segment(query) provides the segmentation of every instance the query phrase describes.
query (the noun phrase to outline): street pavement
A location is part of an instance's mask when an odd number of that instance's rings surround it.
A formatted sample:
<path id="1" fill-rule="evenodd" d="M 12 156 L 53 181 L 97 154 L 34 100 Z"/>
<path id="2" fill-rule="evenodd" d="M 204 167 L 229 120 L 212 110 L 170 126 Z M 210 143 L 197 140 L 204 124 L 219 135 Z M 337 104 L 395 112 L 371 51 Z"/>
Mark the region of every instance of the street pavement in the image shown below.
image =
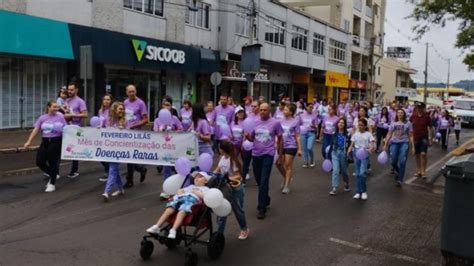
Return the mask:
<path id="1" fill-rule="evenodd" d="M 245 208 L 251 233 L 246 241 L 237 240 L 239 230 L 234 217 L 229 217 L 226 232 L 226 248 L 221 258 L 215 262 L 208 259 L 206 249 L 202 246 L 194 246 L 192 250 L 198 252 L 199 265 L 439 265 L 441 261 L 439 246 L 440 222 L 442 207 L 442 189 L 423 180 L 412 178 L 415 171 L 414 158 L 410 156 L 406 176 L 410 183 L 401 188 L 396 187 L 388 165 L 379 165 L 376 161 L 376 155 L 372 155 L 372 172 L 368 179 L 368 200 L 364 202 L 352 199 L 353 191 L 346 193 L 341 191 L 337 196 L 329 196 L 330 184 L 330 174 L 321 171 L 321 158 L 320 147 L 317 143 L 315 149 L 317 164 L 315 168 L 301 168 L 301 159 L 296 160 L 292 194 L 284 195 L 279 192 L 281 177 L 274 167 L 272 173 L 270 194 L 273 201 L 265 220 L 256 220 L 257 188 L 253 179 L 247 183 Z M 171 251 L 156 242 L 153 254 L 149 261 L 142 261 L 139 255 L 140 242 L 146 228 L 153 224 L 164 209 L 164 203 L 159 201 L 162 179 L 153 166 L 148 167 L 148 176 L 144 184 L 139 183 L 137 174 L 135 187 L 126 191 L 124 196 L 112 199 L 110 203 L 103 203 L 100 196 L 105 185 L 97 180 L 102 174 L 101 164 L 85 161 L 80 166 L 81 175 L 73 180 L 63 177 L 57 182 L 57 191 L 53 193 L 43 193 L 46 181 L 37 171 L 19 175 L 4 176 L 0 178 L 0 265 L 183 265 L 185 250 L 183 246 Z M 429 160 L 434 172 L 447 160 L 445 151 L 435 144 L 430 150 Z M 474 135 L 474 130 L 466 130 L 463 135 L 463 141 Z M 65 176 L 70 165 L 61 166 L 61 173 Z M 0 165 L 11 163 L 6 156 Z"/>

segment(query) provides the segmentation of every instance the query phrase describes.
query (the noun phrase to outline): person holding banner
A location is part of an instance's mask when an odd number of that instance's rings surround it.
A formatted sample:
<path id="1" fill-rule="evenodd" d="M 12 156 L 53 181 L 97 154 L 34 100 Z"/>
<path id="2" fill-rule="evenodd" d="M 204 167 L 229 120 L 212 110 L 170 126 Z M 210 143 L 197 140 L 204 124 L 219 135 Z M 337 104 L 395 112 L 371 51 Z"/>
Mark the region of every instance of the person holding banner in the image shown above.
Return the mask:
<path id="1" fill-rule="evenodd" d="M 84 100 L 77 96 L 78 90 L 78 86 L 74 83 L 69 84 L 67 89 L 68 97 L 66 101 L 67 106 L 66 111 L 63 117 L 68 121 L 70 125 L 75 125 L 80 127 L 82 124 L 82 120 L 88 117 L 88 113 L 86 104 Z M 70 172 L 68 176 L 70 178 L 75 178 L 79 176 L 79 161 L 72 161 L 72 166 Z"/>
<path id="2" fill-rule="evenodd" d="M 230 125 L 233 120 L 234 114 L 234 109 L 232 106 L 228 105 L 228 96 L 225 95 L 221 95 L 220 98 L 220 105 L 219 105 L 215 108 L 216 116 L 216 124 L 219 125 L 225 124 Z"/>
<path id="3" fill-rule="evenodd" d="M 41 115 L 34 124 L 34 128 L 24 146 L 25 149 L 31 145 L 31 142 L 37 134 L 41 131 L 42 135 L 42 142 L 37 152 L 36 165 L 44 172 L 48 174 L 50 179 L 46 186 L 45 192 L 55 192 L 55 184 L 59 171 L 59 164 L 61 156 L 62 130 L 67 123 L 63 115 L 58 112 L 60 106 L 54 101 L 49 101 L 46 106 L 46 114 Z"/>
<path id="4" fill-rule="evenodd" d="M 101 121 L 101 126 L 103 127 L 107 127 L 106 122 L 109 116 L 109 110 L 111 106 L 113 100 L 112 99 L 112 95 L 108 94 L 105 94 L 102 98 L 102 103 L 100 108 L 98 112 L 98 116 L 100 117 Z M 109 167 L 108 162 L 101 162 L 104 168 L 104 172 L 105 172 L 103 177 L 99 178 L 99 181 L 104 182 L 106 182 L 108 177 Z"/>
<path id="5" fill-rule="evenodd" d="M 211 146 L 211 129 L 209 123 L 205 114 L 203 105 L 199 103 L 195 103 L 192 107 L 192 119 L 193 123 L 192 128 L 196 134 L 198 139 L 199 151 L 199 155 L 203 153 L 208 153 L 213 157 L 214 153 Z"/>
<path id="6" fill-rule="evenodd" d="M 129 98 L 124 101 L 125 111 L 125 115 L 127 124 L 130 129 L 140 129 L 147 124 L 148 120 L 148 115 L 146 106 L 143 100 L 142 100 L 136 96 L 136 87 L 131 84 L 126 87 L 126 93 Z M 147 168 L 142 165 L 136 164 L 127 164 L 127 181 L 124 187 L 126 188 L 130 188 L 134 186 L 133 176 L 136 169 L 140 174 L 140 182 L 144 182 L 145 178 L 146 178 Z"/>
<path id="7" fill-rule="evenodd" d="M 104 193 L 101 195 L 106 203 L 110 198 L 110 196 L 116 196 L 124 194 L 124 187 L 122 183 L 119 171 L 119 163 L 111 162 L 107 164 L 109 164 L 109 169 L 107 181 Z M 111 107 L 108 119 L 106 121 L 106 126 L 114 128 L 122 129 L 129 128 L 126 122 L 125 107 L 122 102 L 114 102 Z M 117 187 L 116 191 L 112 193 L 113 186 Z"/>
<path id="8" fill-rule="evenodd" d="M 184 131 L 188 131 L 190 128 L 192 123 L 191 116 L 192 114 L 191 103 L 189 100 L 185 100 L 183 103 L 183 108 L 181 108 L 180 113 L 182 124 Z"/>
<path id="9" fill-rule="evenodd" d="M 239 157 L 242 148 L 243 138 L 243 129 L 242 124 L 243 122 L 246 118 L 246 114 L 244 108 L 240 106 L 239 106 L 235 109 L 235 113 L 234 122 L 232 122 L 230 127 L 231 129 L 232 136 L 231 137 L 231 141 L 233 145 L 234 149 L 234 154 Z"/>
<path id="10" fill-rule="evenodd" d="M 216 139 L 215 130 L 215 126 L 216 114 L 214 109 L 214 105 L 212 101 L 208 101 L 206 108 L 206 116 L 208 121 L 211 128 L 211 132 L 212 146 L 214 152 L 218 152 L 218 143 Z"/>

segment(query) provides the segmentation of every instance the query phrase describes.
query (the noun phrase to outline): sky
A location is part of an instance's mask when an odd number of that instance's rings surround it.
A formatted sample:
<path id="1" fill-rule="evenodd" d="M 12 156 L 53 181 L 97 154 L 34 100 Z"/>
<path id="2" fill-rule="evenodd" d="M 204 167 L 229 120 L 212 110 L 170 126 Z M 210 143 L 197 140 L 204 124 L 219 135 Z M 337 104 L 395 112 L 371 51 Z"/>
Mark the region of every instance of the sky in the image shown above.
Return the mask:
<path id="1" fill-rule="evenodd" d="M 418 42 L 409 40 L 410 37 L 414 37 L 411 28 L 417 23 L 412 19 L 405 19 L 412 12 L 414 5 L 404 0 L 387 0 L 386 13 L 384 48 L 385 50 L 390 46 L 394 46 L 411 47 L 412 52 L 410 61 L 410 66 L 419 72 L 411 77 L 417 82 L 424 83 L 424 73 L 426 42 L 430 43 L 428 54 L 428 82 L 447 82 L 448 65 L 446 61 L 439 57 L 451 58 L 450 77 L 450 85 L 460 80 L 474 79 L 474 72 L 468 72 L 466 65 L 462 63 L 464 56 L 461 49 L 454 48 L 456 37 L 458 24 L 454 21 L 448 23 L 443 29 L 439 26 L 432 26 L 430 31 L 426 33 L 422 39 Z"/>

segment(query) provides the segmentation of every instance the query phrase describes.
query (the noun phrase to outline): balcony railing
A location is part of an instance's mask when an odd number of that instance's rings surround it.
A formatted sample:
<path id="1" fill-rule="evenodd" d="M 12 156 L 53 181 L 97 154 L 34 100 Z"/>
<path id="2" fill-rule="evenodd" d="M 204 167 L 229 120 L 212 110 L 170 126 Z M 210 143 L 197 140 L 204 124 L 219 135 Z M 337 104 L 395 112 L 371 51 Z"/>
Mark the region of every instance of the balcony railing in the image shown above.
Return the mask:
<path id="1" fill-rule="evenodd" d="M 373 12 L 372 7 L 366 6 L 365 10 L 367 11 L 365 12 L 367 17 L 372 18 L 373 14 Z"/>
<path id="2" fill-rule="evenodd" d="M 362 9 L 362 0 L 354 0 L 353 5 L 354 9 L 358 10 L 359 11 L 363 10 Z"/>

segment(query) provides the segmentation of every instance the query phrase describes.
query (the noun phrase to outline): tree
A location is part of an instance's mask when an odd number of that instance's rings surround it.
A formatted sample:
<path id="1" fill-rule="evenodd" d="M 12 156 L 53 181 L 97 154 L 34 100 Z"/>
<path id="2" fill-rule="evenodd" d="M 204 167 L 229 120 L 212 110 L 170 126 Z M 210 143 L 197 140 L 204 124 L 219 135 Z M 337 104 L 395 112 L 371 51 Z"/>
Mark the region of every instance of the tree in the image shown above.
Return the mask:
<path id="1" fill-rule="evenodd" d="M 430 30 L 430 25 L 435 24 L 444 27 L 448 21 L 459 20 L 459 31 L 455 45 L 458 48 L 469 51 L 462 62 L 469 66 L 468 67 L 470 71 L 474 70 L 474 25 L 472 24 L 474 16 L 474 0 L 420 0 L 416 5 L 411 16 L 410 17 L 415 19 L 419 23 L 412 28 L 416 35 L 415 39 L 419 40 L 426 32 Z"/>

